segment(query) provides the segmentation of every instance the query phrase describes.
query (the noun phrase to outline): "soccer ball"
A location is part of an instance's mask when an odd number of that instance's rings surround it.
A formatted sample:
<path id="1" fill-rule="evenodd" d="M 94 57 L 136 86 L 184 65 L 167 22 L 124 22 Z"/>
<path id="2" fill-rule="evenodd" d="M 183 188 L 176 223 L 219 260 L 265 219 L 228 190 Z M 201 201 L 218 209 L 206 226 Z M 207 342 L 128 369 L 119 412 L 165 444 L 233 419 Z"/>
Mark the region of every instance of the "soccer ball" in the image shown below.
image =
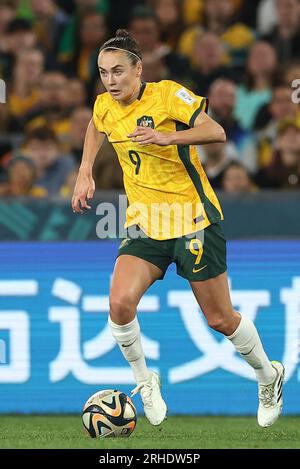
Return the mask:
<path id="1" fill-rule="evenodd" d="M 83 424 L 89 436 L 93 438 L 100 437 L 128 437 L 133 431 L 136 425 L 137 416 L 135 407 L 130 398 L 124 393 L 117 390 L 105 390 L 99 391 L 90 397 L 84 405 L 82 416 Z"/>

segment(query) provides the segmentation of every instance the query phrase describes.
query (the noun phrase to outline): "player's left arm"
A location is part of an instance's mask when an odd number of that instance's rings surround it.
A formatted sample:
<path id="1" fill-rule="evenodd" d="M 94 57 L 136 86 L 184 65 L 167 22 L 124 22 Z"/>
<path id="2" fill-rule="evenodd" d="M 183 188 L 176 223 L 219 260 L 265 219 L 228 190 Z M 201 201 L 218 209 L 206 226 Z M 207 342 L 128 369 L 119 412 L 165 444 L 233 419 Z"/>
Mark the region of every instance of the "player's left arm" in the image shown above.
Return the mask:
<path id="1" fill-rule="evenodd" d="M 224 143 L 226 140 L 226 135 L 223 128 L 203 111 L 201 111 L 195 120 L 194 127 L 186 130 L 171 132 L 160 132 L 148 127 L 137 127 L 133 133 L 128 136 L 134 142 L 140 143 L 141 145 L 152 144 L 156 144 L 162 146 L 184 144 L 190 145 L 197 144 L 197 145 L 213 143 Z"/>

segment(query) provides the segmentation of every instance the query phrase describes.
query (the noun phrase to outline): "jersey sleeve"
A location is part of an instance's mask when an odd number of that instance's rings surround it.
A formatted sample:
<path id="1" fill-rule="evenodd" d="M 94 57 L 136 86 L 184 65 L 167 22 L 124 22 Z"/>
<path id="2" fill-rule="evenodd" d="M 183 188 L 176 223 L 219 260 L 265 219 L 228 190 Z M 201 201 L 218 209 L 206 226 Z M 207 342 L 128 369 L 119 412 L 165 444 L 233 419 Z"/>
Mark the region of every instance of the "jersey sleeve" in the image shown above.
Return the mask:
<path id="1" fill-rule="evenodd" d="M 166 81 L 163 91 L 168 113 L 171 118 L 175 120 L 187 124 L 189 127 L 193 127 L 197 117 L 202 110 L 207 112 L 208 106 L 208 101 L 205 97 L 199 96 L 178 83 L 171 81 Z"/>
<path id="2" fill-rule="evenodd" d="M 103 122 L 103 117 L 105 114 L 105 110 L 103 104 L 103 100 L 101 99 L 101 95 L 99 95 L 96 100 L 94 105 L 93 112 L 93 121 L 96 128 L 99 132 L 105 133 Z"/>

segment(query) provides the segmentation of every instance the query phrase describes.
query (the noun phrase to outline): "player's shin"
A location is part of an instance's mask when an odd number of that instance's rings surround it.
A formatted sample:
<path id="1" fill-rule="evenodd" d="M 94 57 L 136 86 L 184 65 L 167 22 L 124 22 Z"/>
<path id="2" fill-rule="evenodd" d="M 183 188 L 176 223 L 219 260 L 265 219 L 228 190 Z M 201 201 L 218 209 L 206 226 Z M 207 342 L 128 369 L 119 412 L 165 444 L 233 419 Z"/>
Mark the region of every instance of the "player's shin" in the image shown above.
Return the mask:
<path id="1" fill-rule="evenodd" d="M 145 359 L 141 343 L 140 327 L 136 316 L 135 319 L 126 325 L 121 325 L 115 324 L 109 317 L 109 322 L 113 336 L 118 344 L 121 351 L 126 360 L 128 361 L 132 369 L 136 381 L 137 383 L 149 379 L 149 371 L 146 365 Z"/>
<path id="2" fill-rule="evenodd" d="M 267 385 L 273 382 L 276 377 L 276 372 L 266 354 L 256 328 L 253 322 L 245 316 L 242 316 L 239 325 L 232 335 L 226 337 L 233 343 L 233 344 L 242 357 L 243 357 L 254 370 L 258 381 L 261 384 Z"/>

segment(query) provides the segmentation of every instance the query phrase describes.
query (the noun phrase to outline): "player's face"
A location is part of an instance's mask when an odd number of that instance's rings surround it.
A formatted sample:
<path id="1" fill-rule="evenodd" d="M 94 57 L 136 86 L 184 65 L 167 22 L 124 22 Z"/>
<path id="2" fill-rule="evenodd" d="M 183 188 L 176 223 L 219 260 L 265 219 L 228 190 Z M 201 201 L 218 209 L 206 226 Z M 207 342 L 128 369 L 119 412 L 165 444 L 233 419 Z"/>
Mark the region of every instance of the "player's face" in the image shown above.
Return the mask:
<path id="1" fill-rule="evenodd" d="M 98 62 L 100 76 L 104 86 L 114 99 L 124 104 L 128 104 L 135 99 L 138 94 L 140 87 L 140 79 L 142 71 L 141 62 L 136 65 L 132 65 L 131 61 L 128 58 L 126 52 L 120 51 L 108 52 L 110 51 L 101 51 L 99 55 Z"/>

